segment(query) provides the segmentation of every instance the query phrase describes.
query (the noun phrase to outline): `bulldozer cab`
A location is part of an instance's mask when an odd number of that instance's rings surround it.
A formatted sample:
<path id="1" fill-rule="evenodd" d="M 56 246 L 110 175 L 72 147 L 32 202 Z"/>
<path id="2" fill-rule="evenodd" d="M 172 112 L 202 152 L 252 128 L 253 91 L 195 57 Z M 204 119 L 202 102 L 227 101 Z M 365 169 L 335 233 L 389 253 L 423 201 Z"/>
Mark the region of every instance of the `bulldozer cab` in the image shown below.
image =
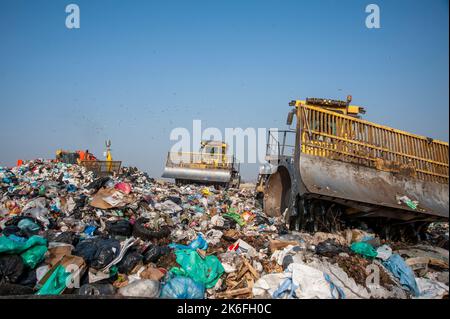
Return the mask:
<path id="1" fill-rule="evenodd" d="M 240 182 L 239 165 L 233 156 L 227 157 L 228 145 L 222 141 L 205 140 L 201 142 L 200 148 L 199 152 L 169 152 L 162 177 L 175 179 L 176 183 L 189 183 L 191 182 L 209 184 L 224 185 L 233 187 L 238 186 Z"/>
<path id="2" fill-rule="evenodd" d="M 228 148 L 226 143 L 219 141 L 202 141 L 201 144 L 200 153 L 202 154 L 201 159 L 203 164 L 210 164 L 214 166 L 214 167 L 218 167 L 220 164 L 223 165 L 227 163 L 226 153 Z"/>

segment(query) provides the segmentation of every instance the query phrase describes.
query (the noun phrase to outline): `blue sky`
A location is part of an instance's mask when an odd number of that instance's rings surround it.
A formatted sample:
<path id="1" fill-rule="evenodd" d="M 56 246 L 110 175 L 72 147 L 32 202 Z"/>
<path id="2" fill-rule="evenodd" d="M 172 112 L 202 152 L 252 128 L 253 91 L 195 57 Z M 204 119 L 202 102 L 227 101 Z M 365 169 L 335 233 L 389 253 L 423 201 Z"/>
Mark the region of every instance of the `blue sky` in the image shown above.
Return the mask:
<path id="1" fill-rule="evenodd" d="M 34 1 L 0 0 L 0 165 L 13 165 L 18 158 L 53 157 L 56 149 L 89 149 L 100 156 L 104 149 L 104 139 L 111 139 L 114 158 L 145 170 L 157 178 L 161 175 L 166 155 L 173 142 L 168 139 L 171 129 L 177 127 L 192 128 L 192 119 L 201 119 L 204 127 L 284 127 L 289 100 L 315 96 L 345 99 L 346 94 L 352 94 L 354 103 L 366 107 L 365 119 L 448 142 L 449 90 L 448 1 L 389 1 L 211 0 L 120 1 L 112 0 L 38 0 Z M 370 3 L 377 3 L 381 10 L 381 29 L 366 29 L 365 24 L 365 6 Z M 65 27 L 65 6 L 72 2 L 79 5 L 81 13 L 81 28 L 70 30 Z M 256 179 L 258 165 L 243 165 L 244 179 Z"/>

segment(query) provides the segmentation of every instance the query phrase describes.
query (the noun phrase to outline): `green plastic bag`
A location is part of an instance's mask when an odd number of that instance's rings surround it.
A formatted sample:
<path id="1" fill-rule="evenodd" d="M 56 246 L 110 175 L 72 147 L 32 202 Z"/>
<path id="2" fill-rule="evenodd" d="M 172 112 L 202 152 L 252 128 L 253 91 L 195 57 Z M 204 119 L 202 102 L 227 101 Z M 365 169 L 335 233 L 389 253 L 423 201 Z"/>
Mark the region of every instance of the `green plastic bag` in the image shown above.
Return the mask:
<path id="1" fill-rule="evenodd" d="M 176 260 L 181 267 L 174 267 L 169 271 L 176 275 L 189 277 L 197 282 L 205 284 L 206 288 L 210 288 L 214 287 L 220 277 L 224 273 L 224 269 L 219 259 L 215 256 L 207 256 L 203 259 L 195 250 L 185 249 L 175 250 Z"/>
<path id="2" fill-rule="evenodd" d="M 114 265 L 110 267 L 109 272 L 110 277 L 112 277 L 116 275 L 117 273 L 118 275 L 118 267 L 115 265 Z"/>
<path id="3" fill-rule="evenodd" d="M 25 251 L 34 246 L 38 245 L 42 245 L 46 246 L 48 241 L 44 238 L 36 235 L 29 237 L 25 242 L 20 242 L 12 240 L 5 236 L 0 236 L 0 253 L 13 254 L 19 254 Z"/>
<path id="4" fill-rule="evenodd" d="M 240 215 L 236 213 L 230 209 L 228 214 L 223 214 L 223 217 L 228 217 L 234 220 L 239 224 L 237 225 L 244 226 L 245 224 L 245 222 Z"/>
<path id="5" fill-rule="evenodd" d="M 67 285 L 67 280 L 70 275 L 70 272 L 66 272 L 65 268 L 61 265 L 59 265 L 50 276 L 45 283 L 39 290 L 35 295 L 58 295 L 63 292 Z"/>
<path id="6" fill-rule="evenodd" d="M 44 259 L 45 254 L 47 250 L 47 246 L 43 245 L 36 245 L 27 250 L 21 254 L 21 256 L 25 265 L 32 269 L 34 269 L 37 265 L 39 263 Z"/>
<path id="7" fill-rule="evenodd" d="M 40 196 L 44 196 L 46 191 L 46 187 L 43 185 L 42 184 L 39 188 L 39 190 L 38 195 Z"/>
<path id="8" fill-rule="evenodd" d="M 376 257 L 378 253 L 377 252 L 374 248 L 373 246 L 368 243 L 364 242 L 356 242 L 351 245 L 350 249 L 354 252 L 367 258 L 368 258 L 372 259 Z"/>

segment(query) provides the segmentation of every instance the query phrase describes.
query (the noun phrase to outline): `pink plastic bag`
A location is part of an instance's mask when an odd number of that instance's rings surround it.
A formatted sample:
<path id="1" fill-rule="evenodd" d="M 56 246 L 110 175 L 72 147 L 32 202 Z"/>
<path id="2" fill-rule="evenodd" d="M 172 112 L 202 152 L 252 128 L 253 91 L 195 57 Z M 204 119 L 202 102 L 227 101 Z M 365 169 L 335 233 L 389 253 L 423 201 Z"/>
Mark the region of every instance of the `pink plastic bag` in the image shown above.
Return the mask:
<path id="1" fill-rule="evenodd" d="M 131 185 L 127 183 L 121 182 L 120 182 L 115 185 L 115 189 L 119 190 L 126 194 L 129 194 L 131 191 Z"/>

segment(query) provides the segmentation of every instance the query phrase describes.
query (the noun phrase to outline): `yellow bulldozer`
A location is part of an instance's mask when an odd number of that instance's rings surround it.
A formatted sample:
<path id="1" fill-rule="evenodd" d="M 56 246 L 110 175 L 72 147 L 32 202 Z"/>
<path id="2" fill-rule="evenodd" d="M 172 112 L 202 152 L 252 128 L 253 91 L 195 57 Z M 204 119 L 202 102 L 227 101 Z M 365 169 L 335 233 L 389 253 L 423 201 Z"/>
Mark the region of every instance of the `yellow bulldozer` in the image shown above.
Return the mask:
<path id="1" fill-rule="evenodd" d="M 175 179 L 176 184 L 182 184 L 193 183 L 217 185 L 228 187 L 238 188 L 241 180 L 239 172 L 240 166 L 234 156 L 229 157 L 227 154 L 228 150 L 228 146 L 225 142 L 208 140 L 209 141 L 201 141 L 200 152 L 169 152 L 162 177 Z"/>
<path id="2" fill-rule="evenodd" d="M 290 228 L 311 231 L 338 231 L 342 220 L 359 223 L 363 222 L 371 228 L 379 231 L 386 237 L 404 239 L 419 238 L 431 221 L 449 221 L 449 197 L 448 176 L 449 162 L 448 143 L 377 124 L 361 119 L 365 111 L 362 107 L 351 105 L 351 95 L 345 101 L 315 98 L 291 101 L 289 104 L 292 108 L 288 115 L 287 122 L 289 129 L 280 131 L 270 131 L 268 135 L 265 166 L 261 169 L 256 189 L 263 204 L 265 213 L 271 216 L 284 215 Z"/>

